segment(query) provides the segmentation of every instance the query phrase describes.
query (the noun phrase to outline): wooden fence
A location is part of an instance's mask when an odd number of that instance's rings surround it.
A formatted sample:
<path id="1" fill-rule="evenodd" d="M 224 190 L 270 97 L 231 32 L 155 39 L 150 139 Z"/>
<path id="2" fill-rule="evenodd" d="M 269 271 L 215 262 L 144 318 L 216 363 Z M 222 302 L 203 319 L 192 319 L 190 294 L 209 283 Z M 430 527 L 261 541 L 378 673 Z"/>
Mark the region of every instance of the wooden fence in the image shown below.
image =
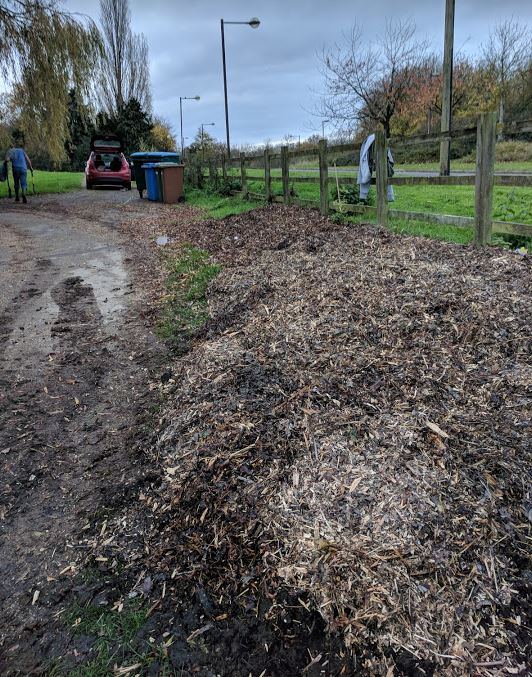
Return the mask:
<path id="1" fill-rule="evenodd" d="M 376 187 L 376 207 L 359 204 L 347 204 L 329 199 L 330 182 L 340 185 L 356 184 L 356 177 L 329 177 L 329 168 L 336 157 L 349 152 L 359 153 L 361 145 L 347 144 L 328 146 L 327 140 L 321 140 L 317 149 L 291 150 L 286 146 L 281 147 L 280 153 L 267 150 L 262 154 L 247 155 L 243 153 L 228 160 L 222 157 L 221 170 L 223 177 L 227 179 L 229 169 L 239 168 L 241 188 L 242 195 L 274 202 L 307 206 L 313 201 L 300 199 L 291 195 L 290 185 L 296 183 L 319 183 L 320 192 L 319 207 L 322 215 L 328 215 L 331 210 L 362 214 L 375 215 L 379 224 L 387 226 L 390 216 L 408 220 L 414 220 L 474 229 L 475 243 L 482 247 L 490 242 L 492 231 L 523 236 L 532 237 L 532 225 L 520 223 L 493 220 L 493 185 L 532 186 L 532 174 L 507 174 L 499 176 L 494 173 L 495 157 L 495 145 L 497 130 L 496 113 L 481 113 L 476 127 L 455 130 L 448 133 L 439 133 L 386 139 L 382 130 L 377 130 L 375 144 L 376 178 L 371 180 Z M 476 170 L 474 174 L 446 176 L 397 176 L 387 178 L 387 148 L 422 144 L 462 138 L 470 138 L 476 136 Z M 390 208 L 387 199 L 387 185 L 439 185 L 444 186 L 475 185 L 475 217 L 470 217 L 407 211 Z M 290 176 L 290 160 L 317 156 L 319 163 L 319 176 L 312 177 Z M 248 189 L 247 169 L 251 163 L 264 171 L 265 193 L 251 193 Z M 273 195 L 271 169 L 272 161 L 280 161 L 282 195 Z M 512 124 L 512 131 L 529 130 L 532 126 L 529 120 Z M 248 177 L 254 180 L 263 180 L 256 177 Z"/>

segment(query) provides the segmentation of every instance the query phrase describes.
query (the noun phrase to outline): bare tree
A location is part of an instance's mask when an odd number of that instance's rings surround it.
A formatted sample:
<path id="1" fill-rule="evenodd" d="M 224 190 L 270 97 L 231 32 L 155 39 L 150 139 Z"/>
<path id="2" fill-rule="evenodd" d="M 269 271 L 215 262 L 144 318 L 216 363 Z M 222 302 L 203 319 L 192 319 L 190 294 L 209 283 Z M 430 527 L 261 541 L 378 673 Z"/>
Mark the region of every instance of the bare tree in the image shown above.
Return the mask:
<path id="1" fill-rule="evenodd" d="M 143 34 L 134 34 L 131 29 L 131 19 L 129 5 L 129 0 L 100 0 L 100 18 L 104 43 L 101 67 L 100 98 L 102 106 L 109 114 L 116 114 L 132 98 L 137 99 L 145 111 L 151 111 L 151 92 L 149 70 L 149 53 L 146 39 Z"/>
<path id="2" fill-rule="evenodd" d="M 499 23 L 490 34 L 489 41 L 483 48 L 483 60 L 491 75 L 496 85 L 499 111 L 499 122 L 504 124 L 505 114 L 505 104 L 509 95 L 513 79 L 532 67 L 532 34 L 526 25 L 522 25 L 517 21 L 512 19 Z"/>
<path id="3" fill-rule="evenodd" d="M 359 25 L 355 25 L 350 34 L 345 36 L 344 44 L 333 49 L 324 49 L 321 55 L 321 68 L 325 81 L 325 89 L 318 112 L 319 117 L 331 119 L 339 128 L 353 128 L 359 122 L 383 124 L 386 134 L 390 135 L 390 123 L 400 103 L 408 96 L 420 66 L 423 62 L 427 48 L 425 43 L 417 40 L 414 21 L 398 22 L 388 21 L 383 35 L 374 45 L 364 46 L 364 29 Z"/>

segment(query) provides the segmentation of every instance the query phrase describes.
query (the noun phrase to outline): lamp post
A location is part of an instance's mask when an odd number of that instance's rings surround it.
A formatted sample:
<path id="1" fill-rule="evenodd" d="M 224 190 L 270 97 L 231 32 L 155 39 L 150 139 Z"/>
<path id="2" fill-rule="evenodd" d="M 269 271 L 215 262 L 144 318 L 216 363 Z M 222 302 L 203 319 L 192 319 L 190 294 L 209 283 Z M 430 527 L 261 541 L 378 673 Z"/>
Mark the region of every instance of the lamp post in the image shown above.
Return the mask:
<path id="1" fill-rule="evenodd" d="M 183 159 L 184 148 L 183 125 L 182 100 L 194 100 L 199 101 L 201 96 L 197 95 L 193 97 L 180 97 L 180 130 L 181 152 L 181 156 Z"/>
<path id="2" fill-rule="evenodd" d="M 215 126 L 214 122 L 210 123 L 201 123 L 201 138 L 202 158 L 202 162 L 204 158 L 204 127 L 207 126 Z"/>
<path id="3" fill-rule="evenodd" d="M 260 24 L 259 18 L 254 17 L 247 21 L 225 21 L 221 18 L 221 33 L 222 55 L 223 68 L 224 86 L 225 114 L 226 131 L 227 153 L 228 159 L 230 156 L 230 144 L 229 127 L 228 106 L 227 85 L 226 62 L 225 49 L 224 24 L 239 25 L 248 25 L 252 28 L 257 29 Z"/>
<path id="4" fill-rule="evenodd" d="M 324 128 L 325 130 L 325 124 L 329 123 L 330 121 L 329 119 L 325 119 L 324 121 L 323 119 L 321 123 L 322 127 L 322 139 L 325 139 L 325 133 Z"/>

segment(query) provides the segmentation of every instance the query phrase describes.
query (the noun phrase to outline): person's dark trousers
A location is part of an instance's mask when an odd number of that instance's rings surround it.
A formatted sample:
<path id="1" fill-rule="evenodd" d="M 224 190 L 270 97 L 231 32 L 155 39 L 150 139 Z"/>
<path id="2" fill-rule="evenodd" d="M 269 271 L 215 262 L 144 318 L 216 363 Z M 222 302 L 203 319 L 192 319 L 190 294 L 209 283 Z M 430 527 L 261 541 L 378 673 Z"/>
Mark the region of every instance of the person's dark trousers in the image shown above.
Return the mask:
<path id="1" fill-rule="evenodd" d="M 13 167 L 13 179 L 14 183 L 15 197 L 16 201 L 19 201 L 19 193 L 21 190 L 22 194 L 23 202 L 26 203 L 27 177 L 27 170 L 19 170 Z"/>

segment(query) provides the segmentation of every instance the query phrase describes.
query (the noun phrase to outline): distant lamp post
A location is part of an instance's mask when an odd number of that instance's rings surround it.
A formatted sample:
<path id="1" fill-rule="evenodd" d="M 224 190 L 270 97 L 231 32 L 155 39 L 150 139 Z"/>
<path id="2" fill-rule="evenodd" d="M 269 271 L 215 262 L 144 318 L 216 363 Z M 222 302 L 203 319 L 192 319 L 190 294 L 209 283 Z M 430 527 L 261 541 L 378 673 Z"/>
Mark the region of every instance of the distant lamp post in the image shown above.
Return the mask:
<path id="1" fill-rule="evenodd" d="M 323 119 L 321 123 L 322 127 L 322 139 L 325 139 L 325 124 L 329 123 L 330 121 L 330 119 L 325 119 L 324 121 Z"/>
<path id="2" fill-rule="evenodd" d="M 230 145 L 229 126 L 228 107 L 227 84 L 226 61 L 225 49 L 224 24 L 239 25 L 247 25 L 256 30 L 260 24 L 260 19 L 254 17 L 247 21 L 225 21 L 221 18 L 221 32 L 222 54 L 223 67 L 224 87 L 225 113 L 226 132 L 227 152 L 228 159 L 230 156 Z"/>
<path id="3" fill-rule="evenodd" d="M 183 125 L 182 100 L 192 100 L 199 101 L 201 96 L 197 95 L 193 97 L 180 97 L 180 131 L 181 151 L 181 155 L 183 158 L 184 148 Z"/>
<path id="4" fill-rule="evenodd" d="M 201 123 L 201 139 L 202 157 L 202 161 L 204 158 L 204 127 L 207 126 L 215 126 L 214 122 L 210 123 Z"/>

